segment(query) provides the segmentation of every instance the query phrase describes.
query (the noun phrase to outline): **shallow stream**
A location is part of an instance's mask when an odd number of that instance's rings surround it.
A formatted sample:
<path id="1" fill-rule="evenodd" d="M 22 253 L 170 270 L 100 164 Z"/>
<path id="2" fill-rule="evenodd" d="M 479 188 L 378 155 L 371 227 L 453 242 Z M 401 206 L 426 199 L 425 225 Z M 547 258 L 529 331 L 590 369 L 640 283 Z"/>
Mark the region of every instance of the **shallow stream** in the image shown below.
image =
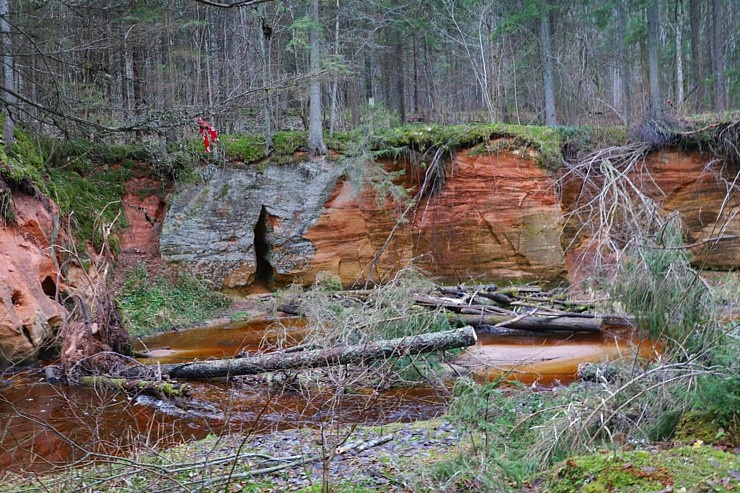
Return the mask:
<path id="1" fill-rule="evenodd" d="M 348 391 L 340 396 L 321 392 L 271 391 L 269 385 L 256 385 L 251 381 L 191 382 L 192 396 L 204 406 L 186 409 L 147 398 L 131 399 L 117 392 L 48 384 L 37 371 L 18 375 L 0 384 L 0 469 L 41 471 L 92 458 L 89 454 L 118 454 L 135 447 L 159 447 L 203 437 L 210 433 L 239 432 L 263 433 L 268 431 L 306 426 L 349 423 L 376 424 L 432 418 L 446 412 L 449 389 L 444 385 L 419 384 L 412 387 L 372 391 Z M 640 347 L 644 357 L 653 349 L 649 344 L 638 344 L 631 334 L 623 330 L 602 334 L 569 334 L 544 336 L 479 334 L 479 344 L 462 358 L 461 364 L 473 369 L 475 378 L 482 380 L 504 373 L 523 382 L 546 386 L 568 383 L 575 378 L 578 364 L 584 361 L 597 361 L 635 354 L 630 348 Z M 298 321 L 276 323 L 263 321 L 233 323 L 220 326 L 168 332 L 137 343 L 136 351 L 149 350 L 152 357 L 141 360 L 147 364 L 231 357 L 241 352 L 288 347 L 302 341 L 304 330 Z"/>

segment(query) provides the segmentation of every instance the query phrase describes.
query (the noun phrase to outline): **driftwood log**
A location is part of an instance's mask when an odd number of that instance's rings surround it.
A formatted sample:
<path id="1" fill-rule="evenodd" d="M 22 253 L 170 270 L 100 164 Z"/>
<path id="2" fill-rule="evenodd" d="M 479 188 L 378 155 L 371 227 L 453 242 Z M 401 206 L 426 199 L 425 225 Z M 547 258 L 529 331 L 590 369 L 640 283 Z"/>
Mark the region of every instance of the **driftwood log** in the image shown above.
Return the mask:
<path id="1" fill-rule="evenodd" d="M 563 293 L 557 291 L 545 292 L 538 286 L 518 286 L 500 287 L 490 284 L 467 286 L 441 286 L 414 294 L 414 304 L 420 307 L 445 313 L 451 322 L 458 325 L 469 325 L 486 330 L 503 330 L 526 331 L 544 334 L 556 332 L 577 332 L 598 333 L 608 328 L 633 327 L 635 322 L 631 316 L 600 314 L 595 312 L 595 307 L 591 301 L 566 300 Z M 333 295 L 344 304 L 361 304 L 367 307 L 373 305 L 375 290 L 338 291 Z M 281 309 L 292 314 L 301 315 L 303 310 L 299 304 L 284 304 Z"/>
<path id="2" fill-rule="evenodd" d="M 142 370 L 149 372 L 155 371 L 167 374 L 170 378 L 187 380 L 217 378 L 242 375 L 249 375 L 274 371 L 312 368 L 348 364 L 367 363 L 383 359 L 471 346 L 476 344 L 477 338 L 473 327 L 467 326 L 458 329 L 417 335 L 357 345 L 310 350 L 294 353 L 275 352 L 239 358 L 192 362 L 181 364 L 163 364 L 156 367 L 136 367 L 125 371 L 124 376 L 130 378 L 143 377 Z"/>
<path id="3" fill-rule="evenodd" d="M 454 323 L 470 325 L 478 327 L 483 325 L 536 332 L 564 331 L 569 332 L 592 332 L 597 333 L 601 332 L 603 323 L 602 318 L 574 316 L 539 316 L 535 315 L 529 316 L 519 316 L 488 314 L 461 314 L 449 314 L 450 321 Z"/>

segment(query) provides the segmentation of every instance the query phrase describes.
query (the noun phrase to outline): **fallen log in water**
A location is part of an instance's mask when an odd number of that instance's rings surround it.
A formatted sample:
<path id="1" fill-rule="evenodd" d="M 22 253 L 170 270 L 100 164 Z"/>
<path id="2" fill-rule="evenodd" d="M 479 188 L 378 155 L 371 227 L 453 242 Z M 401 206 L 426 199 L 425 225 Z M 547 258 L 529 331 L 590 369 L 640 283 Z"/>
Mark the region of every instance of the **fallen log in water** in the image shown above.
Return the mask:
<path id="1" fill-rule="evenodd" d="M 449 318 L 452 323 L 464 324 L 478 327 L 484 325 L 537 332 L 563 331 L 576 332 L 601 332 L 603 323 L 602 318 L 571 316 L 550 316 L 528 315 L 523 316 L 488 314 L 459 314 L 450 314 Z"/>
<path id="2" fill-rule="evenodd" d="M 357 345 L 310 350 L 294 353 L 275 352 L 240 358 L 205 361 L 198 361 L 182 364 L 163 364 L 156 367 L 137 367 L 124 371 L 123 375 L 129 378 L 142 377 L 142 369 L 151 372 L 156 371 L 175 379 L 203 379 L 255 374 L 283 370 L 300 369 L 360 363 L 367 363 L 383 359 L 471 346 L 475 344 L 477 339 L 474 329 L 469 326 L 453 330 L 423 334 Z"/>

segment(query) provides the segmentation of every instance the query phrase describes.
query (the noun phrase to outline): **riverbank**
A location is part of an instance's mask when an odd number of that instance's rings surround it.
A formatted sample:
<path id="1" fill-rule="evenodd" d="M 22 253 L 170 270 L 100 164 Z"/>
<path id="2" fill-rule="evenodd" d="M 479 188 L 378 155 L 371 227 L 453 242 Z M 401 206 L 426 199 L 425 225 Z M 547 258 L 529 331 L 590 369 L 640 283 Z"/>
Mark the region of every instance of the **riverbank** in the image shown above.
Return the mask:
<path id="1" fill-rule="evenodd" d="M 127 458 L 96 457 L 98 464 L 67 470 L 61 474 L 26 477 L 16 475 L 3 478 L 0 492 L 139 492 L 191 491 L 220 492 L 320 492 L 323 486 L 336 493 L 497 491 L 524 493 L 563 492 L 692 491 L 732 492 L 737 490 L 740 478 L 738 458 L 739 449 L 719 440 L 714 444 L 681 440 L 648 444 L 626 444 L 557 463 L 544 472 L 529 474 L 518 479 L 501 474 L 498 488 L 490 490 L 490 479 L 466 468 L 466 457 L 477 453 L 474 438 L 447 416 L 430 420 L 371 427 L 335 427 L 328 425 L 322 429 L 303 428 L 258 435 L 211 436 L 165 450 L 143 450 Z"/>

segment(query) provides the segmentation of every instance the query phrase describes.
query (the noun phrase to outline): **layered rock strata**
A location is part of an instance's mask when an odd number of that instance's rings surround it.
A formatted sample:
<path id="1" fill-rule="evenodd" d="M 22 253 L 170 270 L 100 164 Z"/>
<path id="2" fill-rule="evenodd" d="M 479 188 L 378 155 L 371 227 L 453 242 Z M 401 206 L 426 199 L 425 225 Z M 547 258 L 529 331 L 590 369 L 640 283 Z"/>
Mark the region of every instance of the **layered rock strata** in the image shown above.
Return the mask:
<path id="1" fill-rule="evenodd" d="M 413 264 L 440 282 L 538 281 L 555 282 L 572 272 L 579 248 L 564 253 L 578 224 L 565 229 L 563 215 L 573 206 L 579 183 L 567 182 L 557 191 L 556 177 L 539 166 L 535 155 L 495 140 L 488 147 L 496 152 L 463 151 L 445 166 L 445 184 L 438 193 L 421 197 L 417 206 L 403 214 L 407 206 L 381 200 L 373 187 L 350 182 L 338 165 L 326 161 L 306 162 L 296 165 L 267 165 L 262 172 L 255 166 L 211 170 L 200 183 L 177 192 L 165 221 L 160 243 L 162 256 L 169 262 L 184 265 L 223 288 L 245 287 L 266 274 L 278 285 L 292 282 L 311 283 L 322 271 L 338 277 L 344 285 L 386 280 L 404 267 Z M 679 210 L 684 218 L 689 241 L 740 234 L 737 195 L 726 194 L 734 173 L 704 155 L 670 150 L 649 155 L 643 170 L 645 174 L 633 180 L 666 211 Z M 740 267 L 739 239 L 729 239 L 698 252 L 705 267 L 725 269 Z M 386 170 L 406 166 L 405 186 L 413 197 L 424 171 L 407 163 L 388 163 Z"/>

